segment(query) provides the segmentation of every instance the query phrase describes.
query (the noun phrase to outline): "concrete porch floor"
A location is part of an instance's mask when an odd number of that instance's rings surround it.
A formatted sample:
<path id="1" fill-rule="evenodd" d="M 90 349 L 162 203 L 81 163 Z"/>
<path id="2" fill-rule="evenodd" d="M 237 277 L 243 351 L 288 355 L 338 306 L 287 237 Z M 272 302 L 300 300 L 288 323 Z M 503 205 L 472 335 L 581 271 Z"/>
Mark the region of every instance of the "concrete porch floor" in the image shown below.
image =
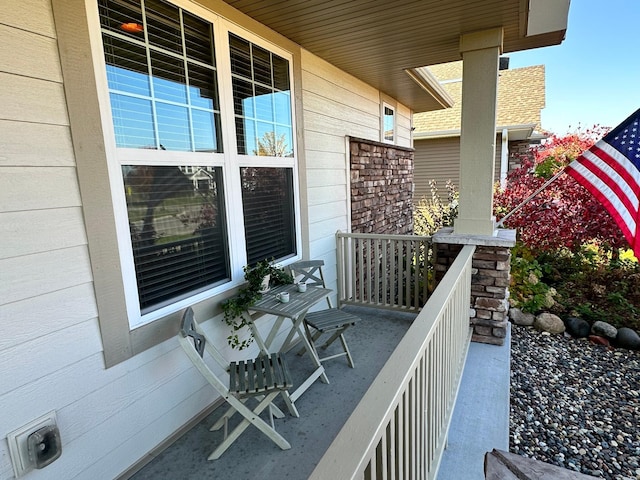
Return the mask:
<path id="1" fill-rule="evenodd" d="M 213 461 L 205 460 L 223 436 L 221 431 L 212 432 L 208 429 L 222 413 L 223 409 L 217 409 L 162 451 L 153 452 L 140 463 L 149 462 L 136 472 L 128 472 L 119 478 L 137 480 L 200 479 L 207 478 L 240 480 L 269 478 L 302 480 L 308 477 L 408 328 L 415 315 L 368 308 L 346 307 L 363 319 L 345 334 L 355 361 L 355 369 L 349 368 L 344 357 L 324 363 L 330 384 L 316 382 L 296 402 L 301 418 L 288 416 L 276 420 L 276 429 L 293 445 L 290 450 L 281 450 L 256 429 L 250 426 L 220 459 Z M 484 480 L 483 467 L 484 454 L 494 448 L 508 450 L 509 391 L 509 337 L 503 347 L 475 343 L 471 344 L 449 434 L 448 446 L 443 457 L 438 476 L 442 480 Z M 291 353 L 287 356 L 295 383 L 312 367 L 308 358 L 295 356 Z M 277 404 L 285 411 L 284 405 L 279 398 Z"/>

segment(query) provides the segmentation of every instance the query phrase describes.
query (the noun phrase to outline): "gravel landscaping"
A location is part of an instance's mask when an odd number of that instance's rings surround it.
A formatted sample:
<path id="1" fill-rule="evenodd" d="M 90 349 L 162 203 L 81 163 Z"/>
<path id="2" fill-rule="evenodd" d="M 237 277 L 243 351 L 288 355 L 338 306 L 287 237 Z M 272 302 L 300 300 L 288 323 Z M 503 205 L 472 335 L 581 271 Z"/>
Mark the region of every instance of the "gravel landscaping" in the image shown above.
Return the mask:
<path id="1" fill-rule="evenodd" d="M 539 332 L 530 327 L 512 325 L 511 376 L 510 452 L 515 453 L 596 477 L 617 480 L 640 480 L 640 352 L 621 349 L 609 349 L 602 345 L 594 345 L 585 339 L 573 339 L 560 334 L 552 335 Z"/>

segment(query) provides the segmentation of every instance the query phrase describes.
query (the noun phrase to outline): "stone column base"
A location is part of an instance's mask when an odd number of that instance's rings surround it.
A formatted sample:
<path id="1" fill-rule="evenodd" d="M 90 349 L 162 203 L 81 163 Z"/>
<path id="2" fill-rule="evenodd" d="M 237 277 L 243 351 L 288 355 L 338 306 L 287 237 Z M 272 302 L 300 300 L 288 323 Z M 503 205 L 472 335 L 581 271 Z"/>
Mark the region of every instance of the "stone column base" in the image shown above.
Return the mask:
<path id="1" fill-rule="evenodd" d="M 436 281 L 439 282 L 455 259 L 463 245 L 477 245 L 472 262 L 472 279 L 470 305 L 470 324 L 473 328 L 472 341 L 497 345 L 502 345 L 507 334 L 511 249 L 515 244 L 515 230 L 497 230 L 493 237 L 455 234 L 449 227 L 433 235 Z"/>

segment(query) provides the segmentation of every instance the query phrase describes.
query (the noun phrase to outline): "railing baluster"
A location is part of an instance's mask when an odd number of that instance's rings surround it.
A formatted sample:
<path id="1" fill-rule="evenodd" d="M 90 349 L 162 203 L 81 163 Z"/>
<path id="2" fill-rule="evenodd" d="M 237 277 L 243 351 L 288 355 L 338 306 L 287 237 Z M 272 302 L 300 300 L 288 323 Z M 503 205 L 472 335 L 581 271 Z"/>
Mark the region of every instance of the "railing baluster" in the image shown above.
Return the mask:
<path id="1" fill-rule="evenodd" d="M 380 243 L 379 239 L 375 239 L 374 242 L 375 247 L 374 248 L 374 279 L 374 303 L 381 304 L 380 297 L 381 273 L 382 262 L 380 258 Z"/>
<path id="2" fill-rule="evenodd" d="M 438 286 L 428 304 L 419 314 L 391 357 L 309 478 L 316 480 L 329 478 L 382 479 L 390 478 L 409 479 L 432 479 L 437 474 L 466 354 L 469 338 L 469 306 L 472 256 L 475 247 L 465 246 Z M 429 295 L 427 286 L 430 267 L 428 263 L 429 239 L 424 237 L 386 236 L 338 233 L 338 260 L 346 266 L 338 269 L 341 296 L 345 297 L 345 303 L 411 309 L 422 306 L 421 294 Z M 351 292 L 341 287 L 351 285 Z"/>

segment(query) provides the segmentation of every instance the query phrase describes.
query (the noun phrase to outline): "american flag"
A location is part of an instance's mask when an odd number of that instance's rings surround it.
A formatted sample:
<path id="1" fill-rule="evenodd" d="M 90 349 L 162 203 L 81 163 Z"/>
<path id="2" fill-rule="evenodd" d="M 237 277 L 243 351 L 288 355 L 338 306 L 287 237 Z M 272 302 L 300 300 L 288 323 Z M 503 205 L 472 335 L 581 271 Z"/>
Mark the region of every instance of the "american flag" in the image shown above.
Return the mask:
<path id="1" fill-rule="evenodd" d="M 637 111 L 567 166 L 565 171 L 594 195 L 604 206 L 613 217 L 637 256 L 640 255 L 640 235 L 638 234 L 640 193 L 640 108 Z"/>

